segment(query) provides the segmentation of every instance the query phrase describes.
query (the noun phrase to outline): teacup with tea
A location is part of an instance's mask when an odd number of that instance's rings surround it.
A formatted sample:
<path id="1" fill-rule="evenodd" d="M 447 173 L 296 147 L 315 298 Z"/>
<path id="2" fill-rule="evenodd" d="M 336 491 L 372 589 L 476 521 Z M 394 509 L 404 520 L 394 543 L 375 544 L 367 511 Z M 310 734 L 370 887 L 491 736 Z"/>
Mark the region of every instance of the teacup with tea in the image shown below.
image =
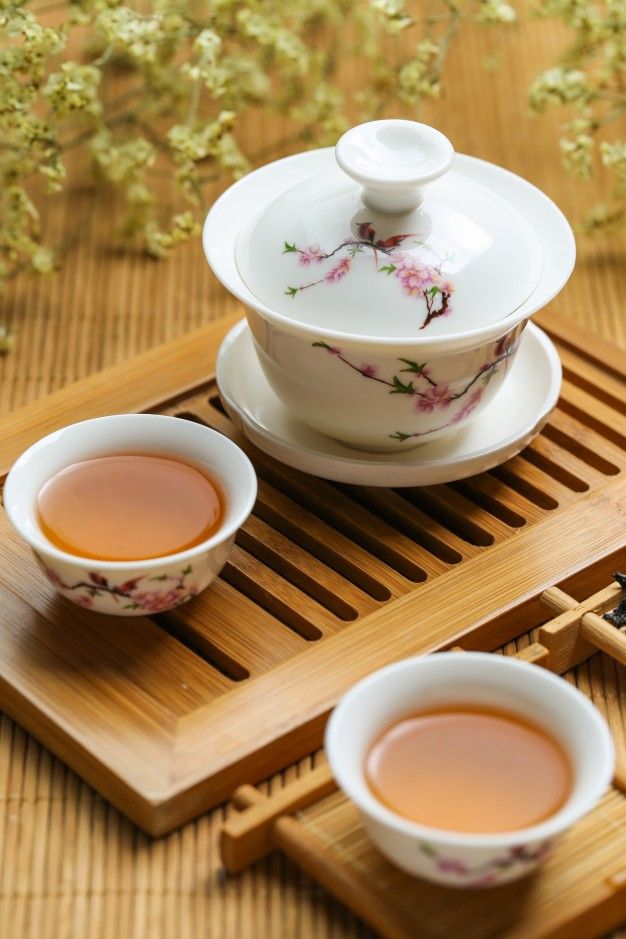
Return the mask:
<path id="1" fill-rule="evenodd" d="M 132 414 L 98 418 L 68 426 L 47 436 L 28 449 L 13 466 L 5 484 L 4 503 L 10 522 L 31 546 L 44 571 L 59 592 L 83 608 L 120 615 L 145 615 L 167 611 L 194 597 L 216 577 L 226 561 L 236 533 L 251 511 L 256 497 L 256 477 L 249 459 L 231 440 L 204 425 L 169 416 Z"/>
<path id="2" fill-rule="evenodd" d="M 604 718 L 581 692 L 554 674 L 514 658 L 480 653 L 445 653 L 397 662 L 359 682 L 340 702 L 327 725 L 325 747 L 337 783 L 361 811 L 367 829 L 376 845 L 391 861 L 408 872 L 444 885 L 472 888 L 500 885 L 528 874 L 549 854 L 557 838 L 596 804 L 611 780 L 614 763 L 612 739 Z"/>

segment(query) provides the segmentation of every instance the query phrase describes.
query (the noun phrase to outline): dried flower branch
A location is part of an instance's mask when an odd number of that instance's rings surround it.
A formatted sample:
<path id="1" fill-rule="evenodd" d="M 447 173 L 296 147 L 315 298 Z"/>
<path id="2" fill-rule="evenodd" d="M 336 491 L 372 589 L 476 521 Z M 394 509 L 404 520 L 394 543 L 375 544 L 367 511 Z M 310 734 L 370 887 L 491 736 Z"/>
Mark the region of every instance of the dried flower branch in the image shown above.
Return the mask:
<path id="1" fill-rule="evenodd" d="M 434 0 L 425 16 L 423 4 L 401 0 L 291 0 L 288 5 L 269 0 L 145 0 L 139 5 L 111 0 L 0 0 L 0 281 L 25 268 L 48 274 L 59 265 L 59 251 L 43 241 L 37 205 L 42 193 L 58 193 L 67 183 L 69 151 L 81 150 L 93 166 L 102 185 L 116 187 L 126 204 L 121 233 L 138 240 L 153 255 L 160 256 L 199 231 L 206 181 L 222 171 L 236 177 L 248 171 L 252 158 L 240 149 L 236 132 L 251 107 L 260 106 L 286 114 L 297 126 L 295 140 L 319 146 L 334 143 L 347 126 L 347 103 L 335 80 L 337 69 L 350 55 L 366 61 L 367 91 L 357 95 L 364 119 L 377 116 L 398 99 L 410 107 L 439 94 L 445 58 L 455 33 L 466 18 L 489 24 L 509 24 L 516 16 L 505 0 Z M 166 218 L 161 193 L 164 172 L 176 184 L 176 200 Z"/>
<path id="2" fill-rule="evenodd" d="M 602 163 L 609 171 L 613 180 L 612 198 L 608 204 L 598 205 L 590 210 L 583 222 L 584 229 L 589 233 L 601 230 L 610 230 L 626 224 L 626 3 L 622 0 L 539 0 L 536 10 L 540 16 L 560 18 L 572 32 L 572 40 L 564 51 L 560 62 L 537 77 L 529 91 L 530 106 L 537 114 L 554 107 L 566 107 L 574 116 L 563 126 L 564 136 L 559 143 L 565 170 L 577 179 L 586 180 L 591 177 L 595 163 Z"/>

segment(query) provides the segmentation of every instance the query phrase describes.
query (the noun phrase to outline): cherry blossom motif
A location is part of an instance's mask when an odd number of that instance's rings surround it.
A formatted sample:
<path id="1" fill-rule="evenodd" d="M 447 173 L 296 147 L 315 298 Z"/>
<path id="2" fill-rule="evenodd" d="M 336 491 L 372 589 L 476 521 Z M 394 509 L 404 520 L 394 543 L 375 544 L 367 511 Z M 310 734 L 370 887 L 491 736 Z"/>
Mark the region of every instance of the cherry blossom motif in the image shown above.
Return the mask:
<path id="1" fill-rule="evenodd" d="M 417 400 L 416 410 L 426 413 L 432 413 L 436 408 L 447 408 L 454 399 L 453 393 L 447 383 L 442 383 L 428 387 L 424 392 Z"/>
<path id="2" fill-rule="evenodd" d="M 404 292 L 409 296 L 418 298 L 425 306 L 426 314 L 419 328 L 421 330 L 427 327 L 433 319 L 452 313 L 451 298 L 455 286 L 444 279 L 441 269 L 445 258 L 434 264 L 427 264 L 402 248 L 403 243 L 408 239 L 428 250 L 415 236 L 409 233 L 394 234 L 384 239 L 376 237 L 376 232 L 369 221 L 358 223 L 357 229 L 358 237 L 349 234 L 344 241 L 332 250 L 325 252 L 317 245 L 298 247 L 295 242 L 283 241 L 283 253 L 296 254 L 300 266 L 307 267 L 338 256 L 339 260 L 319 279 L 296 286 L 288 286 L 284 293 L 293 298 L 303 291 L 321 284 L 335 284 L 351 270 L 352 258 L 366 250 L 371 251 L 377 271 L 388 276 L 393 275 L 399 282 Z M 379 266 L 380 255 L 388 257 L 388 263 Z"/>
<path id="3" fill-rule="evenodd" d="M 546 840 L 535 847 L 521 846 L 513 846 L 505 853 L 499 854 L 488 860 L 473 867 L 465 861 L 458 858 L 440 854 L 434 846 L 427 842 L 419 842 L 417 848 L 419 852 L 433 867 L 435 871 L 449 875 L 457 880 L 459 886 L 478 889 L 496 884 L 508 878 L 508 873 L 513 868 L 520 867 L 519 874 L 524 873 L 524 868 L 542 861 L 552 848 L 552 841 Z"/>
<path id="4" fill-rule="evenodd" d="M 168 609 L 178 604 L 181 598 L 180 592 L 178 588 L 171 588 L 165 591 L 141 591 L 135 592 L 132 596 L 133 603 L 137 604 L 142 609 L 149 613 L 158 613 Z"/>
<path id="5" fill-rule="evenodd" d="M 355 372 L 388 388 L 388 394 L 407 396 L 414 399 L 415 411 L 424 414 L 440 413 L 450 408 L 448 419 L 426 431 L 406 432 L 398 430 L 388 436 L 393 439 L 403 441 L 433 433 L 455 425 L 469 417 L 482 401 L 485 387 L 498 371 L 502 362 L 507 369 L 509 358 L 515 353 L 521 333 L 516 328 L 492 346 L 492 359 L 483 364 L 464 386 L 455 388 L 448 383 L 436 379 L 431 366 L 426 362 L 419 362 L 406 359 L 399 359 L 401 366 L 396 374 L 388 378 L 381 375 L 378 367 L 371 363 L 357 364 L 349 359 L 340 348 L 320 340 L 313 342 L 312 346 L 326 351 Z M 457 409 L 451 408 L 456 402 L 461 402 Z"/>
<path id="6" fill-rule="evenodd" d="M 48 567 L 44 566 L 44 570 L 46 575 L 51 582 L 57 587 L 63 589 L 67 589 L 67 587 L 58 573 L 52 569 Z"/>
<path id="7" fill-rule="evenodd" d="M 324 280 L 328 283 L 335 283 L 342 279 L 349 271 L 351 266 L 351 258 L 343 258 L 326 273 Z"/>
<path id="8" fill-rule="evenodd" d="M 137 577 L 119 584 L 112 584 L 107 577 L 95 571 L 88 572 L 86 579 L 70 585 L 65 582 L 55 570 L 44 565 L 45 574 L 57 588 L 70 594 L 73 601 L 82 607 L 89 608 L 93 606 L 94 599 L 104 594 L 111 596 L 115 603 L 121 604 L 123 609 L 143 610 L 148 614 L 159 613 L 185 602 L 197 594 L 198 590 L 197 585 L 187 583 L 187 578 L 192 572 L 192 565 L 188 564 L 178 575 L 165 575 Z"/>
<path id="9" fill-rule="evenodd" d="M 467 866 L 462 861 L 450 858 L 441 858 L 437 860 L 437 869 L 443 872 L 462 875 L 467 874 Z"/>
<path id="10" fill-rule="evenodd" d="M 475 409 L 481 400 L 483 393 L 483 388 L 479 387 L 472 392 L 470 396 L 450 420 L 450 424 L 457 424 L 469 416 Z"/>
<path id="11" fill-rule="evenodd" d="M 301 266 L 308 266 L 312 263 L 319 263 L 324 260 L 324 256 L 319 246 L 315 245 L 301 251 L 299 253 L 298 261 Z"/>

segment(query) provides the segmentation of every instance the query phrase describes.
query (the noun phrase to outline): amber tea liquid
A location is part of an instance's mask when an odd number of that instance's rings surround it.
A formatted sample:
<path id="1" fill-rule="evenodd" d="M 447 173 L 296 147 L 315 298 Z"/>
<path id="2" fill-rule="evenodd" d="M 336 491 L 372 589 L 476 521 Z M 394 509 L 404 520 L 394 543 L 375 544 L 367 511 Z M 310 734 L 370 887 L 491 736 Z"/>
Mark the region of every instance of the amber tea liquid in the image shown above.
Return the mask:
<path id="1" fill-rule="evenodd" d="M 506 832 L 534 825 L 551 816 L 563 806 L 572 789 L 572 767 L 561 745 L 541 729 L 505 712 L 460 707 L 409 716 L 388 728 L 371 747 L 366 760 L 366 778 L 372 791 L 388 808 L 410 820 L 430 827 L 468 833 Z"/>
<path id="2" fill-rule="evenodd" d="M 217 485 L 198 469 L 174 458 L 145 454 L 121 454 L 94 458 L 73 464 L 63 469 L 46 482 L 38 496 L 38 513 L 41 529 L 50 542 L 62 550 L 78 556 L 109 561 L 135 561 L 165 556 L 185 550 L 203 542 L 219 528 L 223 515 L 223 500 Z"/>

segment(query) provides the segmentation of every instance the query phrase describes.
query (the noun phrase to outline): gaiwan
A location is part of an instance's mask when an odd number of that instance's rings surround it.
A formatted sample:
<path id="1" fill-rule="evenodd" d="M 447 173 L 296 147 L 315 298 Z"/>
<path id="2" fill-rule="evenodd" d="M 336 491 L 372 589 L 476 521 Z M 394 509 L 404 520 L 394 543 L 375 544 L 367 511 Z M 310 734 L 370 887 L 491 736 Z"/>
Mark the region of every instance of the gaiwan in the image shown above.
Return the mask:
<path id="1" fill-rule="evenodd" d="M 248 204 L 237 183 L 224 193 L 209 212 L 203 234 L 208 263 L 227 288 L 243 302 L 258 359 L 273 390 L 295 416 L 323 433 L 354 446 L 379 451 L 403 449 L 458 430 L 488 404 L 505 381 L 527 320 L 562 288 L 574 267 L 575 247 L 570 226 L 556 205 L 530 183 L 496 165 L 455 153 L 449 140 L 434 128 L 411 121 L 385 120 L 360 125 L 347 132 L 334 148 L 280 160 L 256 171 L 266 196 L 262 204 Z"/>

